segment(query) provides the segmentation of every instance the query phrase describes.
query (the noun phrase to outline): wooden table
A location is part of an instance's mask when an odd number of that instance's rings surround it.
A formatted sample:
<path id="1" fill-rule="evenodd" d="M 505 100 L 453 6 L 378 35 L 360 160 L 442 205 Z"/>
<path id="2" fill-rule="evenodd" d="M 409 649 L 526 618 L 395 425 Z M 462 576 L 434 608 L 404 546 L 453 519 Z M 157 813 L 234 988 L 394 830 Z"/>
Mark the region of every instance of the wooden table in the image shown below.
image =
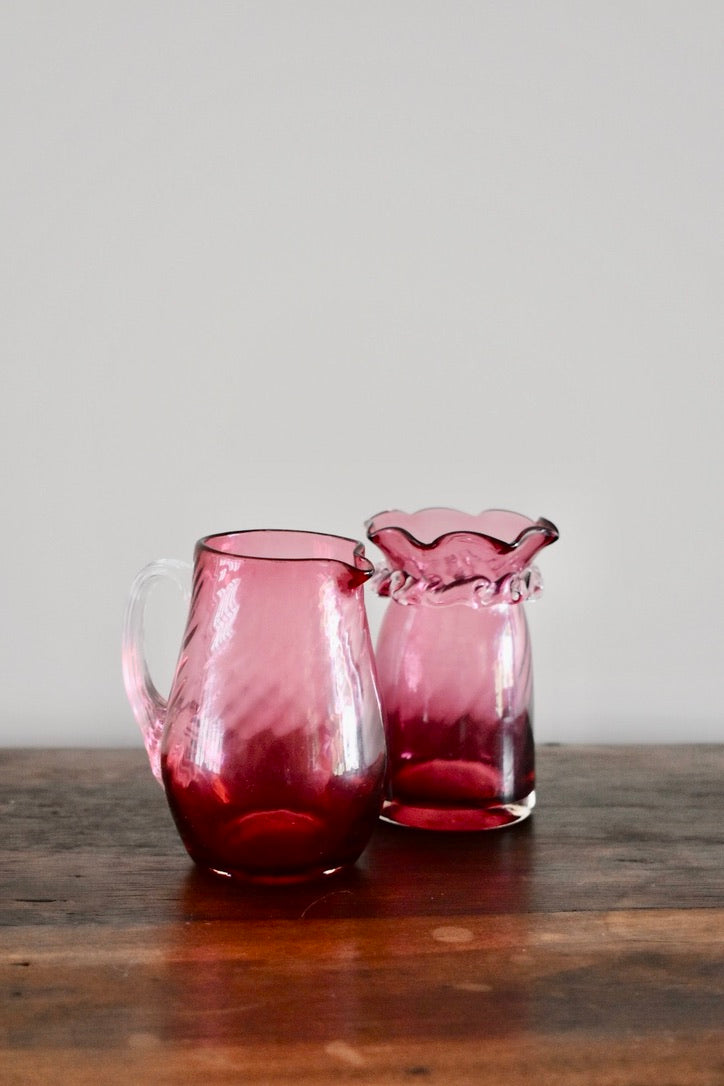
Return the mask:
<path id="1" fill-rule="evenodd" d="M 354 872 L 318 883 L 277 889 L 236 886 L 196 871 L 184 852 L 159 789 L 139 751 L 5 751 L 0 754 L 0 940 L 3 986 L 0 1026 L 0 1082 L 3 1086 L 186 1083 L 412 1083 L 514 1086 L 679 1086 L 724 1085 L 724 746 L 612 747 L 543 747 L 538 752 L 539 807 L 531 820 L 515 828 L 481 835 L 437 835 L 382 825 Z"/>

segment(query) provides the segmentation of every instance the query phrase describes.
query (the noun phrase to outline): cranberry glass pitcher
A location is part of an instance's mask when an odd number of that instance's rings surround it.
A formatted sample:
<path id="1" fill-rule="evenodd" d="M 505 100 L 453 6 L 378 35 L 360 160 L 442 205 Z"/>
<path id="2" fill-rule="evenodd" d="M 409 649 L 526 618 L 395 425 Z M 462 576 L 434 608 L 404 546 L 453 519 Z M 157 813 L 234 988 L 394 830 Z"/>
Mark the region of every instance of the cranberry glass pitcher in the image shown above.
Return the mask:
<path id="1" fill-rule="evenodd" d="M 449 509 L 431 508 L 410 515 L 397 510 L 380 513 L 367 522 L 368 537 L 383 551 L 388 563 L 373 579 L 379 594 L 392 599 L 383 619 L 376 650 L 380 692 L 386 720 L 388 754 L 387 795 L 382 816 L 393 822 L 427 829 L 470 830 L 495 828 L 519 821 L 529 815 L 535 802 L 532 677 L 529 631 L 522 602 L 541 591 L 540 574 L 530 563 L 537 552 L 558 538 L 557 528 L 544 518 L 536 521 L 509 511 L 490 510 L 475 517 Z"/>
<path id="2" fill-rule="evenodd" d="M 380 813 L 385 762 L 384 738 L 362 587 L 374 571 L 361 543 L 334 536 L 288 531 L 252 531 L 208 536 L 196 544 L 189 615 L 168 702 L 154 689 L 143 656 L 143 614 L 148 591 L 160 575 L 177 579 L 181 563 L 162 560 L 143 569 L 134 583 L 126 615 L 123 651 L 124 679 L 129 700 L 143 733 L 153 772 L 162 784 L 181 837 L 191 857 L 201 866 L 223 875 L 261 882 L 288 882 L 328 874 L 355 862 L 367 843 Z"/>

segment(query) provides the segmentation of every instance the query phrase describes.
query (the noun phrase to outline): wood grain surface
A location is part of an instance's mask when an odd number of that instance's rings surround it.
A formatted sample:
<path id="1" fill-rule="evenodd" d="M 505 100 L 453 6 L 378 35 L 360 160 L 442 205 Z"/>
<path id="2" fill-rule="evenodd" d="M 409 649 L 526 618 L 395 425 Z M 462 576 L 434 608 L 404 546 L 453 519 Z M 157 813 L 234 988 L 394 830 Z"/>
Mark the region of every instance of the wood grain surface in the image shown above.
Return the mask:
<path id="1" fill-rule="evenodd" d="M 140 751 L 4 751 L 0 753 L 0 962 L 2 970 L 0 1085 L 181 1083 L 193 1076 L 208 1083 L 446 1083 L 524 1086 L 724 1086 L 724 746 L 612 747 L 543 747 L 538 750 L 539 805 L 533 818 L 517 827 L 486 834 L 431 834 L 382 824 L 353 872 L 311 884 L 281 888 L 240 887 L 197 871 L 184 853 L 164 800 Z"/>

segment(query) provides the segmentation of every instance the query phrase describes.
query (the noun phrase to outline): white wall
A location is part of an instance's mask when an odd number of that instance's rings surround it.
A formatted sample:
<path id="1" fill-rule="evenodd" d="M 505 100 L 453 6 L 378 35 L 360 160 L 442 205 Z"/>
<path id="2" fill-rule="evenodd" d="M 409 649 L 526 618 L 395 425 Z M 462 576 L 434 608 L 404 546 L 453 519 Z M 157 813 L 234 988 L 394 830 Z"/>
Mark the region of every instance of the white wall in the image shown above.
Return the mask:
<path id="1" fill-rule="evenodd" d="M 541 556 L 547 595 L 530 609 L 537 679 L 539 740 L 720 740 L 724 738 L 722 429 L 722 3 L 391 0 L 23 3 L 2 7 L 0 32 L 3 126 L 2 215 L 4 588 L 0 741 L 11 744 L 134 744 L 139 738 L 119 678 L 119 632 L 127 588 L 138 567 L 159 554 L 189 558 L 195 538 L 210 531 L 246 527 L 304 527 L 357 535 L 365 517 L 382 508 L 447 504 L 473 511 L 499 505 L 555 520 L 562 540 Z M 157 674 L 171 666 L 156 642 L 176 647 L 180 617 L 174 597 L 159 594 L 151 625 Z"/>

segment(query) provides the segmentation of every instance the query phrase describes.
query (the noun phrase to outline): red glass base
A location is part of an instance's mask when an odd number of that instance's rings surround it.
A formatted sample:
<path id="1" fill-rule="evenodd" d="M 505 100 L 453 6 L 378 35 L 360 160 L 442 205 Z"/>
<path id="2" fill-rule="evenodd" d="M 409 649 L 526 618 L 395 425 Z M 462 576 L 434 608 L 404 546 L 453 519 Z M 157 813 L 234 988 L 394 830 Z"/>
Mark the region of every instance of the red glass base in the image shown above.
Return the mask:
<path id="1" fill-rule="evenodd" d="M 440 805 L 416 805 L 392 799 L 384 801 L 381 819 L 395 824 L 412 828 L 441 831 L 476 831 L 497 829 L 513 825 L 529 817 L 535 805 L 535 790 L 514 803 L 492 803 L 487 806 L 457 806 L 452 804 Z"/>
<path id="2" fill-rule="evenodd" d="M 366 774 L 325 778 L 316 793 L 308 786 L 305 793 L 315 801 L 316 809 L 276 806 L 273 802 L 284 790 L 284 785 L 267 786 L 266 793 L 272 802 L 252 810 L 242 807 L 252 787 L 246 784 L 243 766 L 236 775 L 231 769 L 224 775 L 199 773 L 186 785 L 180 784 L 165 758 L 162 763 L 168 803 L 186 849 L 196 864 L 205 870 L 240 881 L 270 885 L 303 882 L 331 874 L 354 864 L 366 845 L 377 823 L 381 805 L 383 763 L 381 758 Z M 256 782 L 254 799 L 263 801 L 265 791 Z"/>

